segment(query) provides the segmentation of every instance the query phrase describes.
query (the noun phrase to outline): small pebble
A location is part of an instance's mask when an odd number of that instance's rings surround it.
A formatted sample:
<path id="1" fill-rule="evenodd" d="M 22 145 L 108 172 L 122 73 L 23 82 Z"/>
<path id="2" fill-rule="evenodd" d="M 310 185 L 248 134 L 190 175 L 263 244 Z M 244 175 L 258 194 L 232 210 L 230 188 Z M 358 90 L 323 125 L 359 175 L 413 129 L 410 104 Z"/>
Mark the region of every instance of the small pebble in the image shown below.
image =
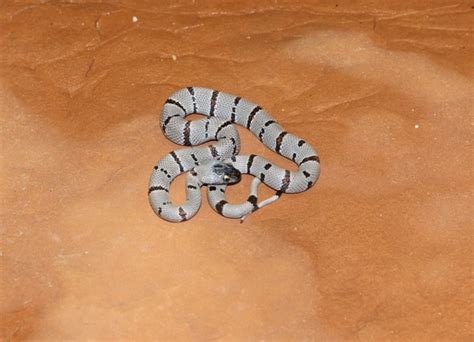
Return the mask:
<path id="1" fill-rule="evenodd" d="M 132 22 L 134 23 L 138 22 L 138 17 L 137 16 L 133 16 L 132 18 Z"/>

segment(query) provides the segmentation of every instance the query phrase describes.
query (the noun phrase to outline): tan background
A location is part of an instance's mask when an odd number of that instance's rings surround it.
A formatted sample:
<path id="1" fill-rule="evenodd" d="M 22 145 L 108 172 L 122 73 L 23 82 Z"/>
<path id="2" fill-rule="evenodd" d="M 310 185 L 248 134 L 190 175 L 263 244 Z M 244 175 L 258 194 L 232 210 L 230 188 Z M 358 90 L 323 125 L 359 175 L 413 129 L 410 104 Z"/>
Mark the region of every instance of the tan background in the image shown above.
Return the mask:
<path id="1" fill-rule="evenodd" d="M 466 1 L 383 1 L 325 1 L 315 5 L 310 2 L 272 1 L 194 1 L 104 1 L 2 2 L 0 8 L 1 220 L 0 336 L 6 339 L 41 338 L 72 339 L 277 340 L 325 339 L 338 340 L 473 340 L 473 310 L 471 197 L 472 155 L 473 3 Z M 170 224 L 155 217 L 147 202 L 147 181 L 153 165 L 163 155 L 176 147 L 159 130 L 158 117 L 162 103 L 175 89 L 190 85 L 206 86 L 244 96 L 265 107 L 288 130 L 308 140 L 321 153 L 322 175 L 316 186 L 304 194 L 283 196 L 278 202 L 250 216 L 243 225 L 215 214 L 205 201 L 197 216 L 184 224 Z M 258 153 L 287 166 L 292 165 L 262 146 L 255 137 L 241 129 L 244 153 Z M 247 198 L 248 176 L 243 183 L 229 190 L 231 200 Z M 183 198 L 182 177 L 172 187 L 174 200 Z"/>

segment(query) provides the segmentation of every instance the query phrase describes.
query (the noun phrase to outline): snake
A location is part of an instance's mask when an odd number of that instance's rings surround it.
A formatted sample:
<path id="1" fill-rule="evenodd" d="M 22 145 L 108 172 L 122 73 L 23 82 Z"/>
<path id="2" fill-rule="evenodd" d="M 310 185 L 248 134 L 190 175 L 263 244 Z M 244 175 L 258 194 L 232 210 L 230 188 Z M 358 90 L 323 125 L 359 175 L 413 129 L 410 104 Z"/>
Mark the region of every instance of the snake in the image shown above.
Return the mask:
<path id="1" fill-rule="evenodd" d="M 163 219 L 172 222 L 182 222 L 191 219 L 198 211 L 201 205 L 201 187 L 206 185 L 209 204 L 216 212 L 224 217 L 243 220 L 250 214 L 263 207 L 278 200 L 283 193 L 298 193 L 310 189 L 318 180 L 320 173 L 320 159 L 314 148 L 305 140 L 284 130 L 280 124 L 262 107 L 244 98 L 216 90 L 193 86 L 177 90 L 164 102 L 160 117 L 160 127 L 164 135 L 174 143 L 190 147 L 171 151 L 159 160 L 154 167 L 149 180 L 148 198 L 154 213 Z M 240 155 L 240 137 L 235 125 L 239 125 L 251 131 L 268 148 L 295 163 L 298 167 L 297 171 L 285 169 L 256 154 Z M 227 185 L 238 183 L 243 174 L 254 176 L 250 186 L 250 196 L 242 203 L 229 203 L 226 199 L 225 192 Z M 175 178 L 186 172 L 186 201 L 181 204 L 173 204 L 170 200 L 170 185 Z M 257 191 L 260 183 L 265 184 L 276 191 L 274 195 L 259 202 Z M 202 114 L 205 118 L 192 120 L 185 118 L 191 114 Z M 212 142 L 208 145 L 198 146 L 207 142 Z"/>

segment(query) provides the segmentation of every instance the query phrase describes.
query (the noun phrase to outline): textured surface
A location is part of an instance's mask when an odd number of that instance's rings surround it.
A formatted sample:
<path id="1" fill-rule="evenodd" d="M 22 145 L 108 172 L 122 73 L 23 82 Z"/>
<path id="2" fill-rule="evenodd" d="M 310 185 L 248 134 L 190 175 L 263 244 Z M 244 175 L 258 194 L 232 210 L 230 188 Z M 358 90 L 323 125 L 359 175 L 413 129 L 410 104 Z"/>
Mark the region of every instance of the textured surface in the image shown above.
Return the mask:
<path id="1" fill-rule="evenodd" d="M 402 4 L 388 0 L 379 5 L 369 1 L 323 2 L 316 6 L 309 2 L 247 1 L 222 6 L 222 2 L 145 1 L 44 3 L 33 1 L 23 4 L 5 1 L 0 4 L 1 221 L 0 252 L 0 332 L 3 338 L 53 338 L 284 339 L 317 338 L 373 340 L 444 339 L 472 340 L 472 228 L 471 224 L 472 158 L 470 153 L 473 77 L 472 2 L 418 1 Z M 303 194 L 284 196 L 276 203 L 252 215 L 243 225 L 218 216 L 206 203 L 194 219 L 178 226 L 158 219 L 148 205 L 146 190 L 150 170 L 157 159 L 176 147 L 160 133 L 158 115 L 168 94 L 191 83 L 238 94 L 264 106 L 287 130 L 303 137 L 319 150 L 323 172 L 316 186 Z M 242 129 L 242 153 L 255 153 L 291 167 Z M 247 198 L 248 178 L 242 184 L 227 190 L 237 201 Z M 174 200 L 184 199 L 183 178 L 170 186 Z"/>

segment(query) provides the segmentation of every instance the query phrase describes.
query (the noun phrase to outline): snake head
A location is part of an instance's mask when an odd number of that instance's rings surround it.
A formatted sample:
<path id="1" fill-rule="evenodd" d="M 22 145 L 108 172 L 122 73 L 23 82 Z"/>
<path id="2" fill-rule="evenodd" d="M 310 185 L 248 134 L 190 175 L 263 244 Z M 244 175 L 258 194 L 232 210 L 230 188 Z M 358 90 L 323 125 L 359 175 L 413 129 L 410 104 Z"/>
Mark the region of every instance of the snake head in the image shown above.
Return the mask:
<path id="1" fill-rule="evenodd" d="M 239 182 L 241 178 L 241 172 L 233 166 L 231 164 L 217 161 L 212 161 L 212 162 L 203 164 L 196 167 L 195 170 L 200 181 L 204 184 L 209 185 L 207 184 L 218 185 L 233 184 Z"/>
<path id="2" fill-rule="evenodd" d="M 212 168 L 213 173 L 221 177 L 223 182 L 223 183 L 220 184 L 232 184 L 236 183 L 241 180 L 241 175 L 240 171 L 235 168 L 230 164 L 226 163 L 218 162 L 213 165 Z"/>

